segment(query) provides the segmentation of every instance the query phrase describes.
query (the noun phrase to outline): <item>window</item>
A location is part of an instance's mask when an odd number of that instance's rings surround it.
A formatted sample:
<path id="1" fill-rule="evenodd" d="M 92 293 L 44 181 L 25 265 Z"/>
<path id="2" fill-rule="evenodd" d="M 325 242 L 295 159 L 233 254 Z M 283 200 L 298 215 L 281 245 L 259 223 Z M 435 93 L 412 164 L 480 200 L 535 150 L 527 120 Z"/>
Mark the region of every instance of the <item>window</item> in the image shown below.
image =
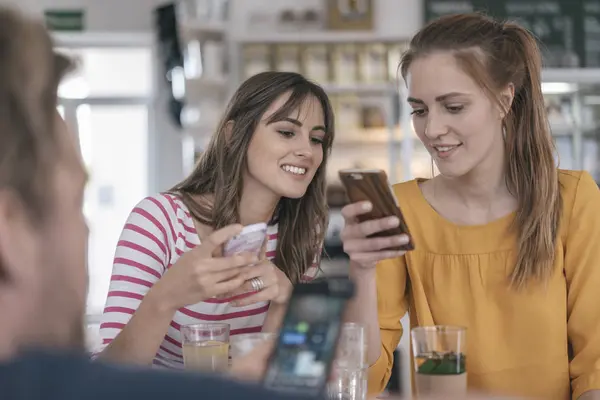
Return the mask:
<path id="1" fill-rule="evenodd" d="M 59 111 L 71 129 L 78 137 L 83 159 L 90 178 L 85 195 L 84 210 L 90 230 L 88 257 L 89 287 L 87 306 L 87 316 L 96 316 L 102 313 L 108 290 L 115 247 L 126 219 L 133 207 L 148 194 L 148 152 L 149 108 L 152 91 L 152 68 L 151 47 L 103 47 L 65 48 L 57 49 L 76 59 L 77 69 L 64 80 L 59 89 Z"/>
<path id="2" fill-rule="evenodd" d="M 77 64 L 77 69 L 65 79 L 59 88 L 59 96 L 63 98 L 81 99 L 88 97 L 147 97 L 151 95 L 152 73 L 152 56 L 149 48 L 133 48 L 129 47 L 117 48 L 97 47 L 99 48 L 57 49 L 73 58 Z"/>

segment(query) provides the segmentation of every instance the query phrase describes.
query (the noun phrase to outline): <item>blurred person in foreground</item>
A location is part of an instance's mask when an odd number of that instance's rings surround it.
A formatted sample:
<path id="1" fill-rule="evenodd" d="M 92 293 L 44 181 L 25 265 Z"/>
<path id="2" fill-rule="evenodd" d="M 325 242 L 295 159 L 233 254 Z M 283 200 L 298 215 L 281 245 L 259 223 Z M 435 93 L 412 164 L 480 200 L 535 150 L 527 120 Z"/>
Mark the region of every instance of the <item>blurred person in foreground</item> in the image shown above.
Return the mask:
<path id="1" fill-rule="evenodd" d="M 57 90 L 60 80 L 71 68 L 70 60 L 54 53 L 52 40 L 43 25 L 10 9 L 0 7 L 0 384 L 2 399 L 152 399 L 191 396 L 225 399 L 293 399 L 293 396 L 280 396 L 257 386 L 216 377 L 178 373 L 171 373 L 113 366 L 100 362 L 92 363 L 83 351 L 83 320 L 86 292 L 86 246 L 88 233 L 82 210 L 86 174 L 74 139 L 57 113 Z M 232 367 L 232 375 L 260 379 L 270 349 L 267 343 Z M 236 232 L 230 228 L 215 232 L 215 239 L 224 241 Z"/>

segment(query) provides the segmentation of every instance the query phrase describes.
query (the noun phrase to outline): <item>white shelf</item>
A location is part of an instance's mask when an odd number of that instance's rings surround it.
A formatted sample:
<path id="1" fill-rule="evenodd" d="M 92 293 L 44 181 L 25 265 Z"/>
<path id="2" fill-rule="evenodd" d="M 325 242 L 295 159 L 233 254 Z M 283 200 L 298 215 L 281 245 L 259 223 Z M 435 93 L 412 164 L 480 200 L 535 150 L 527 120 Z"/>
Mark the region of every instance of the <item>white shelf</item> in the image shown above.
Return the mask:
<path id="1" fill-rule="evenodd" d="M 152 45 L 154 41 L 154 36 L 148 33 L 130 32 L 120 32 L 116 33 L 112 32 L 52 32 L 51 35 L 57 46 L 72 47 L 121 47 L 125 46 L 132 47 L 140 47 Z"/>
<path id="2" fill-rule="evenodd" d="M 382 42 L 403 42 L 409 39 L 407 38 L 386 35 L 371 31 L 366 31 L 362 32 L 358 31 L 349 32 L 345 31 L 313 31 L 305 32 L 286 32 L 264 33 L 265 32 L 249 33 L 242 37 L 234 37 L 235 41 L 242 44 L 249 44 L 253 43 L 258 44 L 297 43 L 359 43 Z"/>
<path id="3" fill-rule="evenodd" d="M 186 81 L 186 87 L 194 90 L 199 89 L 226 89 L 228 84 L 228 80 L 226 76 L 222 76 L 220 77 L 211 77 L 187 78 Z"/>
<path id="4" fill-rule="evenodd" d="M 551 124 L 551 129 L 552 135 L 556 137 L 559 136 L 569 136 L 573 135 L 577 132 L 586 133 L 597 131 L 599 127 L 595 124 L 589 125 L 584 125 L 578 126 L 571 124 Z"/>
<path id="5" fill-rule="evenodd" d="M 188 21 L 184 21 L 180 24 L 180 28 L 183 34 L 187 37 L 203 38 L 202 36 L 214 38 L 220 38 L 225 36 L 229 27 L 226 22 L 217 21 L 189 20 Z"/>
<path id="6" fill-rule="evenodd" d="M 558 82 L 571 83 L 594 84 L 600 84 L 600 68 L 571 69 L 569 68 L 558 68 L 554 69 L 542 69 L 542 82 Z"/>
<path id="7" fill-rule="evenodd" d="M 382 83 L 369 83 L 361 84 L 363 83 L 351 84 L 341 84 L 329 83 L 321 85 L 325 91 L 329 94 L 366 94 L 370 93 L 381 94 L 393 94 L 398 92 L 397 85 L 390 82 L 384 82 Z"/>

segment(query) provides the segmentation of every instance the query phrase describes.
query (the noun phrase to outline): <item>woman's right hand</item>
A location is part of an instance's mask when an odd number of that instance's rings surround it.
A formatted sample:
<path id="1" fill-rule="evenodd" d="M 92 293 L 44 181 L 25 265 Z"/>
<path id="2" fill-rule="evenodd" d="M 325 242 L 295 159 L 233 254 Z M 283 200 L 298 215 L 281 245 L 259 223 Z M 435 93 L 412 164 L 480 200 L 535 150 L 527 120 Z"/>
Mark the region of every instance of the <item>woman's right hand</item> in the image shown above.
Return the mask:
<path id="1" fill-rule="evenodd" d="M 169 311 L 174 311 L 180 308 L 203 301 L 210 298 L 232 292 L 240 288 L 245 282 L 243 275 L 244 268 L 258 262 L 257 256 L 252 254 L 241 254 L 228 257 L 221 257 L 222 245 L 242 231 L 243 225 L 235 224 L 225 227 L 212 233 L 202 241 L 202 243 L 191 250 L 183 254 L 176 263 L 169 268 L 160 280 L 156 283 L 148 294 L 155 298 L 163 307 L 167 306 Z"/>
<path id="2" fill-rule="evenodd" d="M 381 260 L 399 257 L 405 254 L 405 251 L 391 250 L 385 250 L 391 247 L 407 244 L 409 240 L 408 236 L 404 234 L 395 236 L 383 237 L 375 237 L 369 238 L 370 235 L 396 227 L 400 224 L 398 218 L 394 216 L 375 220 L 371 220 L 360 223 L 357 218 L 360 215 L 371 211 L 373 205 L 369 202 L 359 202 L 347 205 L 341 210 L 345 223 L 344 227 L 341 232 L 341 238 L 344 250 L 348 255 L 352 263 L 364 269 L 372 269 Z"/>

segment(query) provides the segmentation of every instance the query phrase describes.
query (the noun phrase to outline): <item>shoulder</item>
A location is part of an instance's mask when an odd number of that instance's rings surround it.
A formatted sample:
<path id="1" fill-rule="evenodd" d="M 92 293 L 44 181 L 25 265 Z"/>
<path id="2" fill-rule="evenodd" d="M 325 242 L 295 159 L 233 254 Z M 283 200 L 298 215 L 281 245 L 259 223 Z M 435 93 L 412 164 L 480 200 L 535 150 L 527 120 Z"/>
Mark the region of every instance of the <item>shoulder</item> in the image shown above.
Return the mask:
<path id="1" fill-rule="evenodd" d="M 600 189 L 597 184 L 589 173 L 585 171 L 559 170 L 558 173 L 561 195 L 563 204 L 562 221 L 564 228 L 569 228 L 573 219 L 578 219 L 579 223 L 595 223 L 598 219 L 600 209 Z"/>
<path id="2" fill-rule="evenodd" d="M 148 196 L 144 198 L 138 202 L 134 209 L 143 210 L 149 211 L 154 213 L 161 212 L 168 214 L 175 212 L 185 207 L 179 197 L 169 193 L 158 193 L 154 195 Z"/>
<path id="3" fill-rule="evenodd" d="M 408 199 L 412 198 L 416 196 L 418 192 L 417 191 L 419 188 L 419 180 L 417 179 L 407 181 L 403 182 L 392 185 L 392 190 L 398 198 L 402 197 L 404 199 Z"/>
<path id="4" fill-rule="evenodd" d="M 566 195 L 570 194 L 575 193 L 579 184 L 581 180 L 585 175 L 590 175 L 584 171 L 558 169 L 558 178 L 560 186 L 561 194 Z"/>
<path id="5" fill-rule="evenodd" d="M 598 185 L 587 171 L 561 170 L 559 168 L 558 173 L 559 184 L 564 206 L 568 207 L 573 205 L 575 201 L 586 201 L 588 197 L 592 196 L 593 197 L 598 195 L 599 191 Z"/>
<path id="6" fill-rule="evenodd" d="M 132 212 L 133 214 L 137 213 L 145 215 L 146 217 L 150 216 L 157 220 L 170 222 L 178 220 L 183 221 L 191 220 L 191 216 L 187 207 L 179 197 L 170 193 L 160 193 L 146 197 L 137 203 Z"/>

